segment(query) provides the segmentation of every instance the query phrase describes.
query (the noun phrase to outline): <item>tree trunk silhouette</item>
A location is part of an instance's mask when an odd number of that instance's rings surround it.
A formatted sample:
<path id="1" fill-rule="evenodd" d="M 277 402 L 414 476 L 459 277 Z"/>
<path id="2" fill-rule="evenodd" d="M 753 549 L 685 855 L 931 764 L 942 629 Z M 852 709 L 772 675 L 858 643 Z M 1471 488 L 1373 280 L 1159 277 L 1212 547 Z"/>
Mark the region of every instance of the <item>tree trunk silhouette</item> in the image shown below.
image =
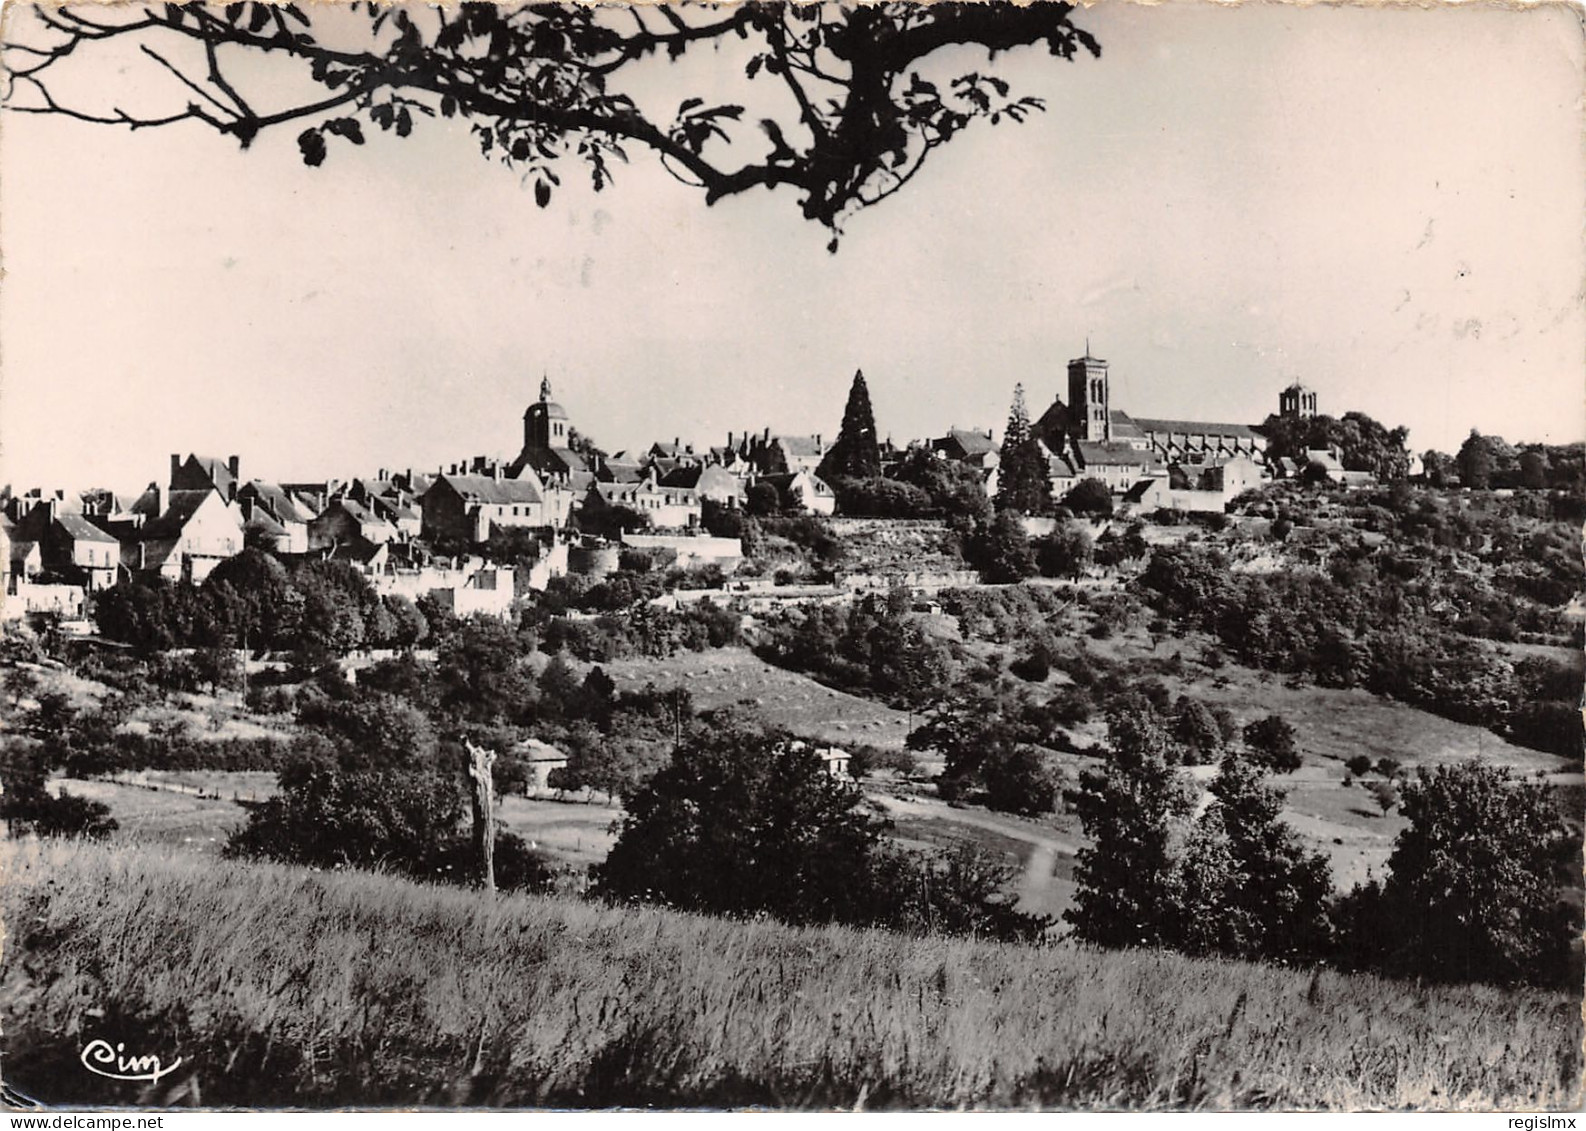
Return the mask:
<path id="1" fill-rule="evenodd" d="M 470 742 L 466 746 L 470 756 L 469 775 L 473 782 L 472 804 L 473 814 L 473 835 L 476 854 L 480 863 L 482 887 L 491 894 L 495 892 L 494 851 L 496 837 L 495 824 L 495 803 L 492 771 L 496 756 L 495 752 L 475 745 Z"/>

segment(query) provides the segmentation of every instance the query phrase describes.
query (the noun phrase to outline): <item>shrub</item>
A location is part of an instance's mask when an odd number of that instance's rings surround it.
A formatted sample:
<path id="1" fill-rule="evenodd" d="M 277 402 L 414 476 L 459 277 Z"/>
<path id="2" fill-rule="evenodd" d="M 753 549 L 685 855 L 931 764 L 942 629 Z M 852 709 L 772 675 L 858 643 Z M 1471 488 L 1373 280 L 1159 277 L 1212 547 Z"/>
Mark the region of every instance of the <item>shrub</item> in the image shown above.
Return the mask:
<path id="1" fill-rule="evenodd" d="M 1279 715 L 1271 715 L 1247 724 L 1243 732 L 1244 743 L 1257 763 L 1276 772 L 1287 773 L 1300 769 L 1303 761 L 1296 742 L 1295 728 Z"/>
<path id="2" fill-rule="evenodd" d="M 987 759 L 982 768 L 990 808 L 1030 816 L 1053 812 L 1061 793 L 1063 781 L 1061 773 L 1050 765 L 1045 755 L 1035 747 L 1022 744 L 999 750 Z"/>
<path id="3" fill-rule="evenodd" d="M 1577 930 L 1577 915 L 1560 899 L 1567 884 L 1579 875 L 1580 843 L 1567 824 L 1554 791 L 1542 782 L 1518 780 L 1510 770 L 1472 762 L 1424 768 L 1404 787 L 1402 806 L 1410 825 L 1397 837 L 1385 885 L 1357 889 L 1339 908 L 1349 961 L 1393 973 L 1448 981 L 1531 982 L 1558 983 L 1567 978 L 1569 945 Z"/>
<path id="4" fill-rule="evenodd" d="M 961 870 L 945 892 L 920 873 L 920 867 L 881 842 L 887 824 L 866 813 L 858 789 L 832 778 L 810 749 L 781 733 L 757 729 L 732 718 L 717 718 L 695 731 L 660 772 L 628 802 L 616 844 L 595 873 L 595 892 L 608 899 L 656 902 L 682 909 L 724 915 L 767 914 L 791 923 L 846 923 L 914 930 L 995 931 L 1002 937 L 1031 938 L 1044 925 L 995 900 L 984 869 Z"/>

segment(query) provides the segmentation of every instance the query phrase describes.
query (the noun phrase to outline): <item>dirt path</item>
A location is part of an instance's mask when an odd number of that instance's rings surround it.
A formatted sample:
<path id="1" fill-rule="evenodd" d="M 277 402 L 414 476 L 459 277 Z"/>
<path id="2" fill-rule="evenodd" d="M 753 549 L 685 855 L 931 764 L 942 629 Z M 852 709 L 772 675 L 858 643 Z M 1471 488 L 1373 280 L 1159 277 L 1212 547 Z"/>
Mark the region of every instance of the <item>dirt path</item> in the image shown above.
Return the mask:
<path id="1" fill-rule="evenodd" d="M 882 795 L 871 795 L 891 816 L 944 821 L 981 828 L 1024 842 L 1030 846 L 1016 890 L 1020 907 L 1040 907 L 1049 903 L 1055 881 L 1054 870 L 1058 855 L 1075 856 L 1079 846 L 1065 839 L 1031 830 L 1015 822 L 1001 820 L 993 816 L 969 810 L 952 808 L 944 803 Z"/>

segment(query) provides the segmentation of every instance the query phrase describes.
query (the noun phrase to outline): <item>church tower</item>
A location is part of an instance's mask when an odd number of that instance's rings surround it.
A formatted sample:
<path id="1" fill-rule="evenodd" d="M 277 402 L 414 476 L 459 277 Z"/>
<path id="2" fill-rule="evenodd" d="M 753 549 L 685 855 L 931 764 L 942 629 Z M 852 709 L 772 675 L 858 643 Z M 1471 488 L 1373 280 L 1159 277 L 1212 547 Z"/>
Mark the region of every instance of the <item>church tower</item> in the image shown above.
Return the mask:
<path id="1" fill-rule="evenodd" d="M 1090 442 L 1111 440 L 1110 396 L 1108 362 L 1091 356 L 1087 339 L 1085 357 L 1069 361 L 1068 369 L 1068 406 L 1072 414 L 1077 439 Z"/>
<path id="2" fill-rule="evenodd" d="M 524 415 L 524 450 L 566 449 L 569 444 L 569 422 L 565 410 L 551 399 L 551 388 L 547 377 L 543 377 L 538 401 L 530 405 Z"/>
<path id="3" fill-rule="evenodd" d="M 1279 416 L 1286 419 L 1308 419 L 1317 416 L 1317 393 L 1297 381 L 1280 392 Z"/>

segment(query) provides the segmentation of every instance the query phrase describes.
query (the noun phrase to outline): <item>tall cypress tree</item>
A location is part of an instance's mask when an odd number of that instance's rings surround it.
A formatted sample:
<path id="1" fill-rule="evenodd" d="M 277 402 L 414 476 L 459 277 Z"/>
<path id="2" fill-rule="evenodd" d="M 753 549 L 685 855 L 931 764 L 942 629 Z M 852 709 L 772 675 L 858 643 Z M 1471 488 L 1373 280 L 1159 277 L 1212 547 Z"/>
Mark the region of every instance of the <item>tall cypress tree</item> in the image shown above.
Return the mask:
<path id="1" fill-rule="evenodd" d="M 1036 515 L 1046 510 L 1050 499 L 1050 492 L 1046 466 L 1038 441 L 1032 433 L 1022 383 L 1015 386 L 1014 395 L 1000 456 L 999 471 L 999 487 L 995 502 L 997 509 Z"/>
<path id="2" fill-rule="evenodd" d="M 861 369 L 856 372 L 847 400 L 841 427 L 837 439 L 822 460 L 818 473 L 823 478 L 869 479 L 879 477 L 881 473 L 877 433 L 867 386 Z"/>

